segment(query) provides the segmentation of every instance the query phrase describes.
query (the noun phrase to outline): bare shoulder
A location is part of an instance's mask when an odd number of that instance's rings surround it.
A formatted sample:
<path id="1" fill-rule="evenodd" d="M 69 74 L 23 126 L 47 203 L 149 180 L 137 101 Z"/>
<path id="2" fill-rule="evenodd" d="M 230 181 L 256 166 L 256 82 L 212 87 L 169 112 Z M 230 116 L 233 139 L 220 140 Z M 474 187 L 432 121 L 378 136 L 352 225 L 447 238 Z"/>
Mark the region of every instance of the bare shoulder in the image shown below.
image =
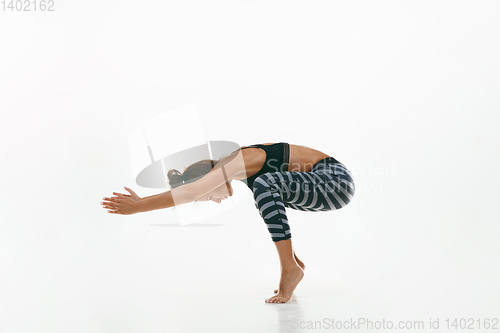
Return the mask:
<path id="1" fill-rule="evenodd" d="M 238 149 L 238 150 L 233 152 L 228 156 L 221 159 L 214 167 L 213 171 L 223 167 L 226 172 L 228 177 L 232 179 L 240 179 L 238 175 L 244 174 L 246 169 L 246 163 L 245 158 L 249 158 L 244 151 Z"/>
<path id="2" fill-rule="evenodd" d="M 241 150 L 239 149 L 230 155 L 219 162 L 215 167 L 216 167 L 220 164 L 223 165 L 232 161 L 231 163 L 237 167 L 238 172 L 234 173 L 232 178 L 238 180 L 247 178 L 251 175 L 260 170 L 265 162 L 266 157 L 266 153 L 261 149 L 247 149 Z"/>

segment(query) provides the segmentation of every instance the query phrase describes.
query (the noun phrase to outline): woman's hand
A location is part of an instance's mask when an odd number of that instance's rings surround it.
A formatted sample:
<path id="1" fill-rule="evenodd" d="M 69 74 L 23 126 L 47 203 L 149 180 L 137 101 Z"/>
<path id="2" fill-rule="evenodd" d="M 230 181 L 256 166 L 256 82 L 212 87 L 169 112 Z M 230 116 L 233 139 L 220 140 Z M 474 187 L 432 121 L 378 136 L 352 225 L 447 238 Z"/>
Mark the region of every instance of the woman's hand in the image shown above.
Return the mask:
<path id="1" fill-rule="evenodd" d="M 103 199 L 104 201 L 100 203 L 105 209 L 109 209 L 107 213 L 111 213 L 125 215 L 135 214 L 135 213 L 139 212 L 137 203 L 140 199 L 136 200 L 132 200 L 132 196 L 113 192 L 115 196 L 110 198 L 104 197 Z"/>

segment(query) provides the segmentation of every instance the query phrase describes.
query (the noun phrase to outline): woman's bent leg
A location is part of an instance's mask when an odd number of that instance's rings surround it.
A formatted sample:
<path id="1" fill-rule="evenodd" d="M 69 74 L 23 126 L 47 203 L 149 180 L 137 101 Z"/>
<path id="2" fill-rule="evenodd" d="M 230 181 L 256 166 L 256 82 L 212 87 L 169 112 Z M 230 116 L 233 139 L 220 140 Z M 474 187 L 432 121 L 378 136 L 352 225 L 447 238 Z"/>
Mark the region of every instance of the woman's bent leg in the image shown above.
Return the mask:
<path id="1" fill-rule="evenodd" d="M 266 173 L 260 176 L 254 181 L 253 192 L 256 206 L 265 222 L 279 254 L 282 272 L 280 282 L 279 290 L 275 290 L 276 295 L 265 301 L 269 303 L 280 303 L 287 302 L 304 274 L 303 270 L 305 266 L 296 257 L 291 244 L 291 233 L 286 214 L 285 207 L 305 211 L 325 211 L 339 209 L 347 205 L 353 197 L 355 188 L 353 179 L 350 173 L 344 165 L 336 163 L 319 163 L 309 172 L 286 172 Z"/>
<path id="2" fill-rule="evenodd" d="M 350 173 L 342 164 L 319 163 L 309 172 L 280 172 L 266 173 L 256 178 L 253 187 L 253 195 L 256 207 L 264 220 L 274 242 L 291 239 L 291 232 L 287 217 L 285 207 L 303 211 L 327 211 L 339 209 L 347 205 L 351 200 L 354 194 L 354 182 Z"/>

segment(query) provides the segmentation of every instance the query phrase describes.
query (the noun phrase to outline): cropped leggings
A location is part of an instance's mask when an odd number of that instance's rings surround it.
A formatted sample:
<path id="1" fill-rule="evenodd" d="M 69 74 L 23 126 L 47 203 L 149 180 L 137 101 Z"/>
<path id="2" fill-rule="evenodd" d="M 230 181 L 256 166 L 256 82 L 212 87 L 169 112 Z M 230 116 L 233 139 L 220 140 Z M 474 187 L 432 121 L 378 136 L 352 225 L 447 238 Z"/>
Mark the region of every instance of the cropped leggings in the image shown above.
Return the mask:
<path id="1" fill-rule="evenodd" d="M 314 165 L 310 172 L 271 172 L 265 173 L 256 178 L 253 185 L 253 194 L 256 207 L 264 220 L 271 235 L 273 242 L 290 239 L 291 235 L 290 227 L 287 218 L 285 207 L 303 211 L 326 211 L 339 209 L 347 205 L 352 199 L 355 192 L 355 187 L 352 175 L 344 165 L 333 158 L 325 158 Z"/>

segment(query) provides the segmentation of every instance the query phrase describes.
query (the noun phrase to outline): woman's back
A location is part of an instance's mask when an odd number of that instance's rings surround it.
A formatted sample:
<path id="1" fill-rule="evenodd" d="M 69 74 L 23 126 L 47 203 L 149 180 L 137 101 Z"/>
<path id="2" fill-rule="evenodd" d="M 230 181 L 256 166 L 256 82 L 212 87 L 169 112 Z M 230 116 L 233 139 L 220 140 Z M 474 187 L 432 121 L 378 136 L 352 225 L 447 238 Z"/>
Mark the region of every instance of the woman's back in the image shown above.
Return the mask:
<path id="1" fill-rule="evenodd" d="M 290 171 L 309 172 L 314 164 L 323 159 L 330 156 L 322 152 L 308 147 L 296 145 L 292 145 L 284 142 L 276 143 L 257 144 L 248 146 L 244 146 L 240 148 L 243 158 L 245 166 L 245 171 L 232 177 L 237 180 L 246 180 L 247 185 L 252 188 L 254 180 L 260 175 L 267 172 Z"/>
<path id="2" fill-rule="evenodd" d="M 331 156 L 317 150 L 307 147 L 298 145 L 288 144 L 289 149 L 288 166 L 288 171 L 292 171 L 309 172 L 314 164 L 324 158 Z M 238 174 L 239 178 L 234 178 L 236 179 L 247 178 L 258 172 L 263 166 L 266 160 L 266 153 L 263 148 L 254 147 L 252 146 L 244 146 L 240 148 L 242 152 L 246 167 L 247 174 Z M 267 146 L 272 145 L 276 145 L 276 143 L 266 143 L 259 145 Z"/>

